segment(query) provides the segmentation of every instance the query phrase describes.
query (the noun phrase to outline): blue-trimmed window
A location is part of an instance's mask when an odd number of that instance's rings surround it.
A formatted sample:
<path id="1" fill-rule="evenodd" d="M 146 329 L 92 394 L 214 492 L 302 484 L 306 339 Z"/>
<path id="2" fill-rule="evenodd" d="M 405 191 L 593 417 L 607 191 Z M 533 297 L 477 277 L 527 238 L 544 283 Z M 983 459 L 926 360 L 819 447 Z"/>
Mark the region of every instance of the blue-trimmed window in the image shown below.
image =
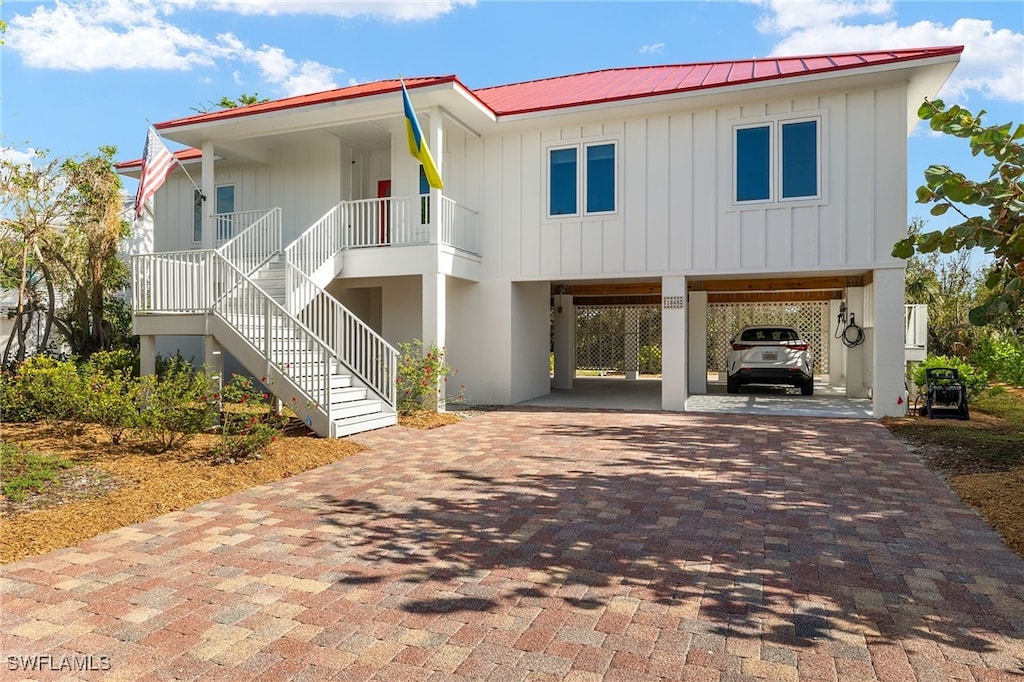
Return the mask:
<path id="1" fill-rule="evenodd" d="M 820 174 L 819 119 L 790 121 L 777 121 L 736 128 L 734 134 L 735 189 L 734 199 L 736 203 L 811 198 L 820 196 Z"/>
<path id="2" fill-rule="evenodd" d="M 606 144 L 592 145 L 586 146 L 586 213 L 610 212 L 615 210 L 615 146 L 612 142 Z"/>
<path id="3" fill-rule="evenodd" d="M 818 195 L 818 133 L 816 120 L 782 124 L 781 165 L 782 198 L 814 197 Z"/>
<path id="4" fill-rule="evenodd" d="M 562 215 L 573 215 L 577 213 L 577 179 L 578 173 L 577 148 L 551 149 L 550 154 L 549 179 L 549 214 L 553 216 Z"/>
<path id="5" fill-rule="evenodd" d="M 579 215 L 581 203 L 584 214 L 607 213 L 615 211 L 617 202 L 616 161 L 616 142 L 603 142 L 602 143 L 577 145 L 550 149 L 548 153 L 548 216 Z"/>
<path id="6" fill-rule="evenodd" d="M 769 200 L 771 198 L 770 178 L 770 125 L 736 129 L 736 202 Z"/>

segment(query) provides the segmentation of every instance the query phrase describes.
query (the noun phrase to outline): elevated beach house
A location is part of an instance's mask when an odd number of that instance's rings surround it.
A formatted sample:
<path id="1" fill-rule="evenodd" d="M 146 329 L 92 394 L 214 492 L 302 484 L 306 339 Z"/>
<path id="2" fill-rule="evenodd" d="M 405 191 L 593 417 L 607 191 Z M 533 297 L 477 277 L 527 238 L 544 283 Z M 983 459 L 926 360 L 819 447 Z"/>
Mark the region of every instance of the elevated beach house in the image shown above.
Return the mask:
<path id="1" fill-rule="evenodd" d="M 237 365 L 262 378 L 320 434 L 335 437 L 395 422 L 395 345 L 416 339 L 444 347 L 470 404 L 512 404 L 572 386 L 578 367 L 610 367 L 630 378 L 647 371 L 661 374 L 662 409 L 678 410 L 720 378 L 726 347 L 739 324 L 777 320 L 799 327 L 814 346 L 817 375 L 854 397 L 871 398 L 875 416 L 902 414 L 909 310 L 904 305 L 904 262 L 889 254 L 907 229 L 907 138 L 922 100 L 934 96 L 959 61 L 962 47 L 928 48 L 612 69 L 473 90 L 454 75 L 408 78 L 404 85 L 444 188 L 431 187 L 419 158 L 410 154 L 400 81 L 386 80 L 166 121 L 153 126 L 162 138 L 183 145 L 176 167 L 153 197 L 154 252 L 134 258 L 134 322 L 149 372 L 157 354 L 183 353 L 219 371 Z M 138 178 L 142 160 L 120 164 L 120 172 Z M 852 345 L 836 337 L 855 319 Z M 594 330 L 614 317 L 611 333 Z"/>

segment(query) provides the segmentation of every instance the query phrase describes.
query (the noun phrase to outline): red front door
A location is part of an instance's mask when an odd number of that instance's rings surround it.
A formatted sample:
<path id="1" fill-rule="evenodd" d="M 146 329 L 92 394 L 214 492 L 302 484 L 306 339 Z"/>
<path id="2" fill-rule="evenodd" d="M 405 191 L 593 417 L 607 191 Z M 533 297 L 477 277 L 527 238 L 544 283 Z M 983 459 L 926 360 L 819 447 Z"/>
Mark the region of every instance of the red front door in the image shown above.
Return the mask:
<path id="1" fill-rule="evenodd" d="M 386 245 L 390 243 L 390 239 L 389 202 L 385 201 L 381 203 L 379 223 L 379 231 L 380 245 Z M 391 197 L 391 179 L 385 179 L 377 182 L 377 198 L 382 199 Z"/>

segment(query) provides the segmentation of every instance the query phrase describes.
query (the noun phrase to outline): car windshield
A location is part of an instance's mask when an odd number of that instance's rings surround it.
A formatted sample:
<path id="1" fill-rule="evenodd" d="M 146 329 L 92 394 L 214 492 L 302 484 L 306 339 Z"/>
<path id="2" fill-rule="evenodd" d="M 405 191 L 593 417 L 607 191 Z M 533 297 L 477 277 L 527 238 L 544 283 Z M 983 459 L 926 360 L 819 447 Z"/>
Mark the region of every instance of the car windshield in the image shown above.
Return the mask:
<path id="1" fill-rule="evenodd" d="M 755 328 L 742 331 L 741 341 L 774 341 L 778 342 L 799 340 L 799 336 L 795 330 L 790 328 Z"/>

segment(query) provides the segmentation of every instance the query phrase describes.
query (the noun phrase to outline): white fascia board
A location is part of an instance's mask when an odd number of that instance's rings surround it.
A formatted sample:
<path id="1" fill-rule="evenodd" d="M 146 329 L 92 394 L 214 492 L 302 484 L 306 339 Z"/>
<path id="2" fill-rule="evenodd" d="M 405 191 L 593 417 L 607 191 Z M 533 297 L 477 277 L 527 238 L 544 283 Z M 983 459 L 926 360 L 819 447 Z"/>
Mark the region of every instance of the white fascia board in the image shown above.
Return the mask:
<path id="1" fill-rule="evenodd" d="M 170 140 L 195 147 L 201 146 L 203 140 L 225 141 L 315 129 L 322 127 L 400 118 L 403 114 L 400 94 L 396 91 L 274 110 L 159 129 L 160 135 Z M 473 129 L 494 120 L 494 116 L 468 91 L 453 81 L 416 88 L 409 93 L 417 111 L 436 105 L 452 112 L 466 126 Z"/>

